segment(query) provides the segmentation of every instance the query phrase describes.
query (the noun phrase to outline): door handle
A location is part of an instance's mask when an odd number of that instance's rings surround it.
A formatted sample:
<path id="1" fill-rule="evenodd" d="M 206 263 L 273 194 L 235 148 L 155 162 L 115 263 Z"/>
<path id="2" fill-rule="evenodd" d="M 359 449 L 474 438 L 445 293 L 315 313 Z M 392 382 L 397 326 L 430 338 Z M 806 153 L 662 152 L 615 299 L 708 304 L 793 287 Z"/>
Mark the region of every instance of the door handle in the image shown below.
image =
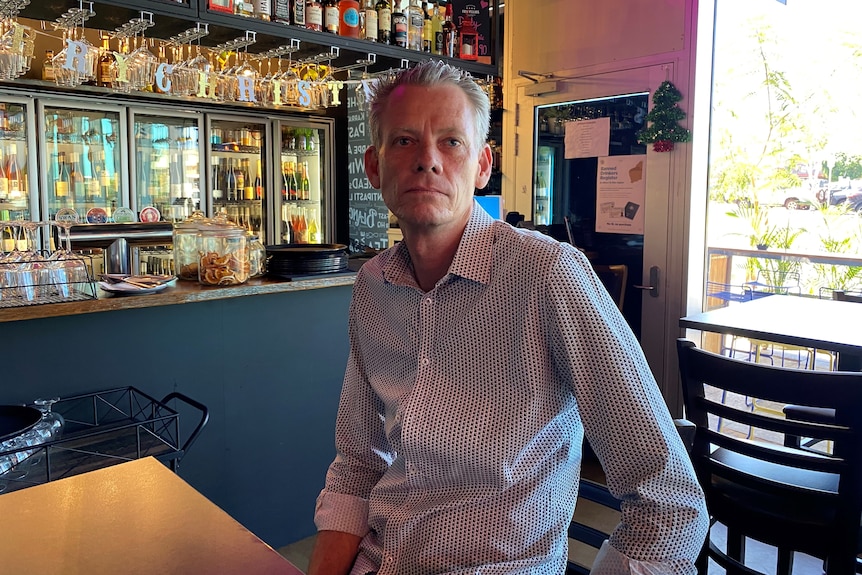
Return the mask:
<path id="1" fill-rule="evenodd" d="M 648 291 L 651 297 L 655 298 L 659 297 L 659 284 L 660 270 L 658 266 L 651 266 L 649 273 L 649 285 L 634 285 L 633 287 L 637 289 Z"/>

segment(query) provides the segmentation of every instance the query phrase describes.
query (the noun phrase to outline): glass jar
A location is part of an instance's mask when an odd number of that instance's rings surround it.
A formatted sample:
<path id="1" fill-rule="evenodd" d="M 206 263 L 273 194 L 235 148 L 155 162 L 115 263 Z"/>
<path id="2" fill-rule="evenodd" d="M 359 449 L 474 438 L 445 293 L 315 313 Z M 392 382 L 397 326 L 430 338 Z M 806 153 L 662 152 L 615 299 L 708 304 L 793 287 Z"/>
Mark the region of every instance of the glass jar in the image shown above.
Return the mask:
<path id="1" fill-rule="evenodd" d="M 199 242 L 198 235 L 202 224 L 208 221 L 201 210 L 196 210 L 185 221 L 174 223 L 173 236 L 173 248 L 174 268 L 179 279 L 183 280 L 198 281 L 199 250 Z"/>
<path id="2" fill-rule="evenodd" d="M 249 264 L 250 264 L 249 278 L 259 277 L 265 274 L 266 270 L 266 250 L 264 246 L 260 241 L 258 235 L 249 235 L 248 238 Z"/>
<path id="3" fill-rule="evenodd" d="M 246 230 L 233 224 L 213 222 L 202 226 L 199 232 L 199 245 L 198 280 L 200 284 L 211 286 L 217 285 L 222 286 L 237 285 L 246 282 L 249 276 L 250 268 Z"/>

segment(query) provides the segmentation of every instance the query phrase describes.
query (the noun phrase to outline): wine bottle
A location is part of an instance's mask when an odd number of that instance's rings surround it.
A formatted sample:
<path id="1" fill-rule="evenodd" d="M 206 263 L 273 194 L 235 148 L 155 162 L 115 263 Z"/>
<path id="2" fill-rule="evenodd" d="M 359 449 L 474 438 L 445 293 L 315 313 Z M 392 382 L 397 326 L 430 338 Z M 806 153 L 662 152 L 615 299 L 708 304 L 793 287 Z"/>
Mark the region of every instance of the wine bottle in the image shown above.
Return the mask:
<path id="1" fill-rule="evenodd" d="M 9 198 L 9 191 L 10 189 L 9 180 L 5 169 L 4 169 L 2 160 L 0 160 L 0 201 L 7 201 Z"/>
<path id="2" fill-rule="evenodd" d="M 70 178 L 68 168 L 66 164 L 66 159 L 65 152 L 58 152 L 58 169 L 57 176 L 54 182 L 54 193 L 57 198 L 68 198 L 69 186 Z"/>
<path id="3" fill-rule="evenodd" d="M 378 0 L 375 5 L 377 13 L 378 35 L 378 42 L 385 44 L 392 44 L 391 18 L 392 12 L 390 0 Z"/>
<path id="4" fill-rule="evenodd" d="M 339 15 L 338 0 L 324 0 L 323 7 L 324 31 L 333 34 L 339 34 Z"/>
<path id="5" fill-rule="evenodd" d="M 250 159 L 243 159 L 242 164 L 242 168 L 243 180 L 244 182 L 242 200 L 253 200 L 255 196 L 255 183 L 250 174 Z"/>
<path id="6" fill-rule="evenodd" d="M 236 175 L 231 159 L 226 159 L 225 182 L 225 191 L 228 202 L 236 201 L 237 197 L 237 186 Z"/>
<path id="7" fill-rule="evenodd" d="M 301 195 L 303 200 L 310 200 L 310 182 L 308 178 L 308 163 L 303 161 L 302 171 L 302 175 L 300 183 L 300 189 Z"/>
<path id="8" fill-rule="evenodd" d="M 239 162 L 234 168 L 234 180 L 235 184 L 234 199 L 236 201 L 242 199 L 244 192 L 245 185 L 245 181 L 246 181 L 244 172 L 242 170 L 242 166 Z"/>
<path id="9" fill-rule="evenodd" d="M 5 170 L 8 181 L 8 185 L 9 199 L 14 200 L 22 198 L 26 190 L 26 185 L 22 178 L 22 174 L 17 161 L 17 152 L 16 147 L 13 143 L 9 148 L 7 155 L 6 169 Z"/>
<path id="10" fill-rule="evenodd" d="M 211 161 L 212 175 L 212 196 L 214 203 L 224 199 L 223 179 L 220 167 L 220 163 L 218 158 L 212 157 Z"/>
<path id="11" fill-rule="evenodd" d="M 392 44 L 399 47 L 407 48 L 408 44 L 408 21 L 407 16 L 401 8 L 402 0 L 397 0 L 391 16 L 392 28 Z"/>
<path id="12" fill-rule="evenodd" d="M 263 187 L 263 183 L 261 165 L 261 161 L 259 158 L 256 162 L 256 175 L 254 179 L 253 186 L 253 193 L 254 199 L 260 200 L 264 197 L 265 193 Z"/>
<path id="13" fill-rule="evenodd" d="M 288 162 L 284 161 L 286 162 L 282 162 L 282 168 L 281 189 L 282 201 L 288 201 L 289 199 L 288 191 L 289 187 L 288 176 Z"/>
<path id="14" fill-rule="evenodd" d="M 288 166 L 288 198 L 291 200 L 296 200 L 300 199 L 299 194 L 299 186 L 298 181 L 296 175 L 295 163 L 291 161 Z"/>
<path id="15" fill-rule="evenodd" d="M 79 159 L 78 154 L 73 152 L 70 155 L 71 164 L 69 170 L 71 190 L 74 196 L 76 202 L 84 203 L 85 199 L 84 178 L 79 163 Z"/>

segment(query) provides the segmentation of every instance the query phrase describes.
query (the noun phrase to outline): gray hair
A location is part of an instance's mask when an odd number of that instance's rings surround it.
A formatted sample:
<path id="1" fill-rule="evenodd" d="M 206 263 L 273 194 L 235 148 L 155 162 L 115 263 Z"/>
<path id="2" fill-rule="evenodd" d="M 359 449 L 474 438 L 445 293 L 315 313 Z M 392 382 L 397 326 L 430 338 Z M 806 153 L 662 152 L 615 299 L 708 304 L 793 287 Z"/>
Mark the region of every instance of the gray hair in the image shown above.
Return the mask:
<path id="1" fill-rule="evenodd" d="M 380 128 L 381 120 L 386 111 L 388 100 L 392 92 L 401 85 L 410 85 L 424 87 L 432 87 L 450 84 L 461 88 L 472 105 L 475 118 L 474 140 L 471 147 L 477 151 L 487 139 L 490 121 L 490 103 L 487 95 L 468 73 L 439 60 L 428 60 L 408 69 L 402 70 L 373 82 L 371 88 L 371 97 L 368 103 L 370 136 L 373 144 L 376 148 L 380 147 L 381 139 Z M 433 106 L 433 101 L 427 104 Z"/>

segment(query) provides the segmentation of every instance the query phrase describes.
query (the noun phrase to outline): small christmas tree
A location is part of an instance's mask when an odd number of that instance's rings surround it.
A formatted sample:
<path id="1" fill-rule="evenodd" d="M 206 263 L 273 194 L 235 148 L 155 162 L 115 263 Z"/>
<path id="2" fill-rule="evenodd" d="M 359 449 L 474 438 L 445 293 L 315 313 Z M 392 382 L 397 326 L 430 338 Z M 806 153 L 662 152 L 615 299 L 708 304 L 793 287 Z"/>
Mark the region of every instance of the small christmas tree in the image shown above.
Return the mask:
<path id="1" fill-rule="evenodd" d="M 651 124 L 638 133 L 638 140 L 644 143 L 653 143 L 653 150 L 663 152 L 672 150 L 675 142 L 687 142 L 692 138 L 689 130 L 679 125 L 679 121 L 685 118 L 685 113 L 676 103 L 682 100 L 682 95 L 670 81 L 664 81 L 653 94 L 653 108 L 644 119 Z"/>

